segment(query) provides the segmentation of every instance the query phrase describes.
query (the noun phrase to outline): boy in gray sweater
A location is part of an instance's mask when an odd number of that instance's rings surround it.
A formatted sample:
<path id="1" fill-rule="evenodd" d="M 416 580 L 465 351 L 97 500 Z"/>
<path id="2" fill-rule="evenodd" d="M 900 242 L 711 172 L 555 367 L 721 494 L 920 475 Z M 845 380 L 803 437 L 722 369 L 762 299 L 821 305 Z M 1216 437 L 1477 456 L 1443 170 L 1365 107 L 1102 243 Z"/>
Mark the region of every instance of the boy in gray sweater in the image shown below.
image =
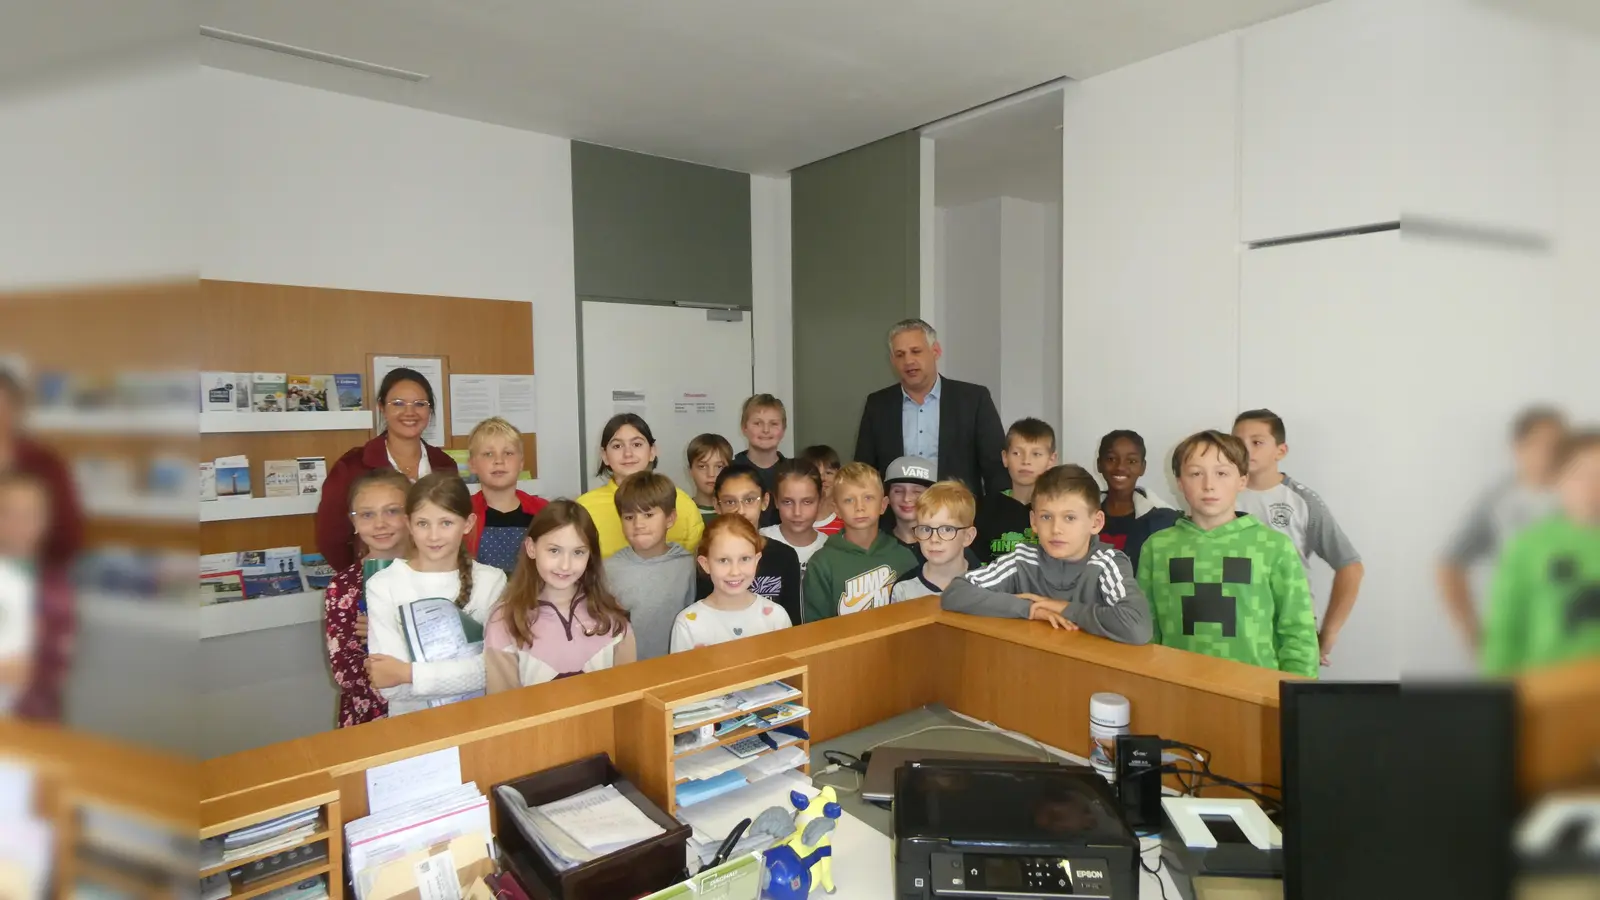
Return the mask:
<path id="1" fill-rule="evenodd" d="M 696 564 L 693 555 L 677 544 L 666 542 L 666 534 L 675 522 L 677 488 L 667 476 L 647 470 L 623 479 L 613 497 L 628 545 L 603 561 L 606 584 L 628 614 L 635 636 L 638 661 L 668 654 L 673 623 L 680 612 L 694 602 Z"/>
<path id="2" fill-rule="evenodd" d="M 1023 544 L 984 567 L 952 580 L 941 596 L 943 609 L 969 614 L 1045 620 L 1057 628 L 1077 630 L 1129 644 L 1147 644 L 1153 635 L 1149 608 L 1128 558 L 1096 536 L 1104 524 L 1098 483 L 1079 465 L 1065 465 L 1052 468 L 1037 479 L 1031 501 L 1030 521 L 1039 544 Z"/>

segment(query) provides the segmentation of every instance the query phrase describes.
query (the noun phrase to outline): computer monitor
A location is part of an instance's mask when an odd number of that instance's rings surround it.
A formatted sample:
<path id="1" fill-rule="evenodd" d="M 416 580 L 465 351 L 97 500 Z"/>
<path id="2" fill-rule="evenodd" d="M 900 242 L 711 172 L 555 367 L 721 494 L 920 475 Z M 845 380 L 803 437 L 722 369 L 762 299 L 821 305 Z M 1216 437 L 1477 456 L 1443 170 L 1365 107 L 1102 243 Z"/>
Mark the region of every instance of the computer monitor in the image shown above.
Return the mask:
<path id="1" fill-rule="evenodd" d="M 1513 868 L 1511 837 L 1515 806 L 1515 700 L 1510 687 L 1500 684 L 1402 686 L 1397 682 L 1283 682 L 1280 694 L 1285 900 L 1378 900 L 1389 897 L 1449 897 L 1453 900 L 1501 900 L 1510 892 Z"/>

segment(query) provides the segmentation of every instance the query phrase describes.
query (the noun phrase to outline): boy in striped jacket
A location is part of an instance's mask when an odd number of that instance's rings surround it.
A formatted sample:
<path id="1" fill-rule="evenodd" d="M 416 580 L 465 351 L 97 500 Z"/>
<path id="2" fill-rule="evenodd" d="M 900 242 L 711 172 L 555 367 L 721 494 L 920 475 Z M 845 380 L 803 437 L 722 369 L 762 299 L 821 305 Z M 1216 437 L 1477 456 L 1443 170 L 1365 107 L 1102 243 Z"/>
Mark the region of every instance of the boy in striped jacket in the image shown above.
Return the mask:
<path id="1" fill-rule="evenodd" d="M 1057 628 L 1082 631 L 1128 644 L 1148 644 L 1152 633 L 1149 606 L 1126 556 L 1097 537 L 1104 524 L 1098 482 L 1080 465 L 1063 465 L 1050 469 L 1038 478 L 1031 501 L 1030 521 L 1039 544 L 1023 544 L 984 567 L 952 580 L 941 596 L 943 609 L 969 614 L 1045 620 Z"/>

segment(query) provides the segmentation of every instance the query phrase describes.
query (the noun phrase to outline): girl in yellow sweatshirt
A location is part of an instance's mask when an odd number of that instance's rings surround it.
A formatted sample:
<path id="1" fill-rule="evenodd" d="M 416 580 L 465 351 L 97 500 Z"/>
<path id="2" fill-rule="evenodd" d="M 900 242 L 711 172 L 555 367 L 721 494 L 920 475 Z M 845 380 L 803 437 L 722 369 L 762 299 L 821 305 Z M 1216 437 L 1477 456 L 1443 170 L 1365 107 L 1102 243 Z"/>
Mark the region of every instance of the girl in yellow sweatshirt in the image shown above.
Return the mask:
<path id="1" fill-rule="evenodd" d="M 601 463 L 596 476 L 610 476 L 606 484 L 587 492 L 577 499 L 590 514 L 599 533 L 602 555 L 608 557 L 628 545 L 621 516 L 615 504 L 617 484 L 629 475 L 654 469 L 657 458 L 656 442 L 647 423 L 637 414 L 624 413 L 613 416 L 602 430 L 600 446 Z M 668 516 L 666 541 L 678 544 L 691 553 L 696 552 L 704 526 L 701 515 L 693 499 L 678 488 L 676 494 L 675 511 Z"/>

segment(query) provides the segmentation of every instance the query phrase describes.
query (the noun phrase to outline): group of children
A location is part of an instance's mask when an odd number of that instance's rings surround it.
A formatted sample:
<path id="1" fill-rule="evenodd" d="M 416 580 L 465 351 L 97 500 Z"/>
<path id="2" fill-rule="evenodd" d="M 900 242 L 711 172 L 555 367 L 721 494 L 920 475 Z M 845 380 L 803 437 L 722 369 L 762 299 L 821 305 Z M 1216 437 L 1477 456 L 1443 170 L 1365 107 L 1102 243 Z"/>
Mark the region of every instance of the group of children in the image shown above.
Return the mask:
<path id="1" fill-rule="evenodd" d="M 953 612 L 1033 619 L 1131 644 L 1151 642 L 1314 678 L 1354 601 L 1361 576 L 1360 557 L 1317 495 L 1277 469 L 1287 450 L 1283 421 L 1266 409 L 1242 413 L 1230 433 L 1203 431 L 1178 444 L 1170 464 L 1189 511 L 1183 515 L 1137 483 L 1146 471 L 1146 444 L 1134 431 L 1114 431 L 1102 440 L 1097 463 L 1105 488 L 1082 466 L 1058 464 L 1054 431 L 1040 419 L 1020 419 L 1007 431 L 1004 462 L 1013 486 L 979 499 L 960 481 L 939 481 L 934 462 L 903 456 L 884 473 L 818 445 L 789 460 L 777 450 L 787 425 L 782 401 L 765 394 L 749 398 L 741 413 L 748 448 L 737 455 L 720 435 L 700 435 L 689 443 L 685 460 L 692 496 L 657 471 L 657 445 L 645 420 L 621 413 L 605 424 L 600 445 L 602 486 L 571 500 L 544 501 L 516 490 L 522 443 L 516 430 L 499 418 L 482 422 L 469 437 L 470 465 L 482 488 L 474 497 L 452 472 L 429 475 L 412 484 L 394 470 L 373 471 L 355 483 L 349 502 L 364 561 L 338 574 L 327 593 L 329 650 L 342 695 L 340 725 L 349 725 L 478 691 L 495 692 L 937 594 Z M 443 597 L 481 630 L 483 658 L 413 661 L 399 611 L 412 601 Z M 1333 593 L 1319 634 L 1304 566 L 1314 554 L 1336 569 Z M 1581 451 L 1596 457 L 1600 441 Z"/>

